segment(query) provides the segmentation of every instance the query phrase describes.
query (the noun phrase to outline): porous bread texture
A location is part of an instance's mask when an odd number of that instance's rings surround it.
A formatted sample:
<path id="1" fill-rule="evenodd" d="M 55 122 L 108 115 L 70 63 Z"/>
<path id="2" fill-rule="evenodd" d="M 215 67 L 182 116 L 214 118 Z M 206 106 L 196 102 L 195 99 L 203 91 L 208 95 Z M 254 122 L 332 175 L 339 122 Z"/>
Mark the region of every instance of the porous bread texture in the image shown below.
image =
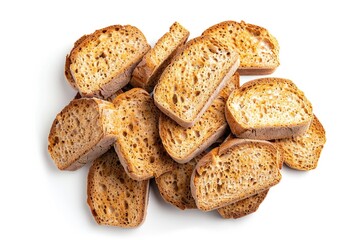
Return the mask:
<path id="1" fill-rule="evenodd" d="M 156 184 L 163 199 L 167 202 L 182 210 L 187 209 L 192 209 L 196 208 L 195 201 L 191 195 L 190 184 L 191 175 L 197 163 L 205 154 L 204 152 L 199 155 L 187 163 L 183 164 L 176 163 L 176 167 L 172 171 L 165 173 L 160 176 L 155 178 Z"/>
<path id="2" fill-rule="evenodd" d="M 256 212 L 259 207 L 265 198 L 269 190 L 270 189 L 268 189 L 264 191 L 247 198 L 239 201 L 217 209 L 218 212 L 222 217 L 227 219 L 230 218 L 236 219 L 250 214 Z"/>
<path id="3" fill-rule="evenodd" d="M 302 135 L 286 139 L 275 140 L 274 144 L 282 148 L 284 153 L 284 160 L 285 164 L 291 168 L 298 170 L 312 170 L 316 168 L 320 157 L 321 152 L 326 142 L 326 132 L 318 118 L 314 115 L 312 122 L 308 130 Z"/>
<path id="4" fill-rule="evenodd" d="M 117 110 L 117 117 L 115 123 L 118 133 L 114 147 L 119 156 L 121 162 L 129 176 L 136 180 L 143 180 L 158 176 L 173 169 L 175 163 L 163 148 L 159 134 L 158 122 L 159 116 L 159 111 L 155 106 L 151 97 L 144 89 L 134 88 L 116 97 L 113 102 Z"/>
<path id="5" fill-rule="evenodd" d="M 225 115 L 225 106 L 227 98 L 233 90 L 239 87 L 239 74 L 235 73 L 230 80 L 207 110 L 201 117 L 192 127 L 186 128 L 179 125 L 174 121 L 165 115 L 161 114 L 159 123 L 160 135 L 164 147 L 170 156 L 176 161 L 180 163 L 185 163 L 189 161 L 205 150 L 226 132 L 227 126 Z"/>
<path id="6" fill-rule="evenodd" d="M 61 170 L 76 170 L 88 162 L 93 160 L 108 150 L 114 142 L 116 133 L 112 123 L 112 119 L 115 113 L 115 108 L 111 103 L 98 99 L 86 98 L 88 99 L 79 99 L 73 100 L 58 114 L 53 122 L 48 138 L 48 150 L 57 167 Z"/>
<path id="7" fill-rule="evenodd" d="M 165 33 L 157 42 L 154 47 L 147 52 L 139 63 L 134 70 L 130 82 L 134 87 L 139 87 L 143 88 L 149 92 L 151 92 L 155 86 L 161 74 L 165 68 L 169 63 L 176 53 L 178 49 L 182 47 L 187 40 L 190 34 L 188 30 L 187 30 L 177 22 L 176 22 L 171 25 L 169 32 Z"/>
<path id="8" fill-rule="evenodd" d="M 206 36 L 202 36 L 191 40 L 186 43 L 182 51 L 174 57 L 171 63 L 163 72 L 154 90 L 154 98 L 156 106 L 164 113 L 183 127 L 191 127 L 203 114 L 207 110 L 211 103 L 230 79 L 238 67 L 240 62 L 238 54 L 214 39 Z"/>
<path id="9" fill-rule="evenodd" d="M 82 39 L 80 42 L 70 53 L 69 59 L 70 63 L 70 71 L 76 86 L 82 96 L 89 97 L 108 98 L 130 81 L 131 73 L 143 56 L 150 48 L 145 37 L 139 29 L 133 26 L 127 25 L 123 26 L 119 25 L 114 25 L 96 31 Z"/>
<path id="10" fill-rule="evenodd" d="M 287 138 L 302 134 L 307 130 L 313 117 L 312 106 L 310 102 L 291 80 L 278 78 L 263 78 L 261 79 L 253 80 L 246 83 L 231 93 L 227 101 L 225 110 L 226 118 L 233 134 L 240 138 L 259 139 L 266 140 Z"/>
<path id="11" fill-rule="evenodd" d="M 268 31 L 268 30 L 262 27 L 246 23 L 243 21 L 239 22 L 231 21 L 225 21 L 212 26 L 203 32 L 202 35 L 208 35 L 227 45 L 236 51 L 237 51 L 240 56 L 241 61 L 239 69 L 241 75 L 256 75 L 269 74 L 275 71 L 276 68 L 280 65 L 279 58 L 279 45 L 276 39 Z"/>
<path id="12" fill-rule="evenodd" d="M 238 139 L 234 139 L 226 142 L 219 147 L 214 149 L 199 161 L 191 176 L 191 190 L 197 206 L 201 210 L 208 211 L 222 207 L 249 197 L 261 192 L 277 184 L 281 180 L 281 175 L 278 166 L 278 154 L 277 149 L 270 142 L 257 140 Z"/>
<path id="13" fill-rule="evenodd" d="M 149 180 L 137 181 L 130 178 L 126 173 L 121 165 L 116 153 L 112 148 L 99 158 L 94 161 L 89 171 L 87 183 L 87 202 L 94 218 L 98 224 L 129 228 L 139 226 L 145 219 L 147 207 L 149 186 Z"/>

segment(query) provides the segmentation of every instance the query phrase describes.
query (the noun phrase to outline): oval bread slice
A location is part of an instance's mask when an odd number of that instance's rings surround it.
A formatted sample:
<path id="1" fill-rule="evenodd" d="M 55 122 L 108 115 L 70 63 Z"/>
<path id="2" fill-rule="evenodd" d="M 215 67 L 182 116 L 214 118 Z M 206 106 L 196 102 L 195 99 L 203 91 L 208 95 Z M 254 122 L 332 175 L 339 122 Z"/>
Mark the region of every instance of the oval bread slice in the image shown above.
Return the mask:
<path id="1" fill-rule="evenodd" d="M 251 80 L 232 92 L 227 101 L 225 111 L 227 120 L 233 134 L 240 138 L 268 140 L 276 139 L 287 138 L 302 134 L 307 130 L 313 118 L 312 107 L 310 102 L 291 80 L 278 78 L 261 78 L 263 79 Z"/>

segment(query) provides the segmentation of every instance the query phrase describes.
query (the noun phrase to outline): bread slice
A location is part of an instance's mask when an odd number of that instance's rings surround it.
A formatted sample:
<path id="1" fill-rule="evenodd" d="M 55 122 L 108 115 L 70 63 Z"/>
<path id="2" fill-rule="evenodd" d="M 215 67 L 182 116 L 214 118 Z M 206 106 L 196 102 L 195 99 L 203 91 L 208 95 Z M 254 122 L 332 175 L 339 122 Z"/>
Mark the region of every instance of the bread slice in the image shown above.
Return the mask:
<path id="1" fill-rule="evenodd" d="M 179 125 L 174 121 L 165 115 L 161 113 L 159 126 L 162 142 L 166 150 L 174 160 L 180 163 L 186 163 L 205 150 L 220 137 L 224 134 L 228 126 L 225 117 L 225 106 L 227 98 L 233 90 L 239 87 L 239 74 L 235 73 L 230 80 L 207 110 L 193 126 L 189 128 L 185 128 Z"/>
<path id="2" fill-rule="evenodd" d="M 159 111 L 155 106 L 148 92 L 140 88 L 134 88 L 116 97 L 113 102 L 117 110 L 118 117 L 115 123 L 118 132 L 117 139 L 114 146 L 122 164 L 130 177 L 136 180 L 143 180 L 158 176 L 173 169 L 175 163 L 166 152 L 162 145 L 158 127 Z"/>
<path id="3" fill-rule="evenodd" d="M 285 139 L 275 140 L 274 144 L 282 148 L 284 152 L 284 158 L 285 164 L 291 168 L 298 170 L 311 170 L 316 168 L 320 157 L 321 152 L 326 142 L 326 134 L 324 129 L 321 123 L 315 115 L 308 130 L 302 135 L 291 138 Z"/>
<path id="4" fill-rule="evenodd" d="M 130 84 L 135 87 L 139 87 L 143 88 L 149 92 L 151 92 L 155 86 L 161 74 L 165 68 L 169 63 L 176 53 L 178 49 L 182 47 L 187 40 L 189 36 L 190 32 L 178 23 L 176 22 L 170 26 L 170 31 L 161 37 L 152 49 L 145 54 L 141 61 L 136 67 L 133 72 Z"/>
<path id="5" fill-rule="evenodd" d="M 139 226 L 144 220 L 146 215 L 149 187 L 149 180 L 141 181 L 137 181 L 130 178 L 126 173 L 121 165 L 116 153 L 112 148 L 109 151 L 94 161 L 89 171 L 87 183 L 87 202 L 95 219 L 98 224 L 122 227 L 126 227 L 126 228 Z"/>
<path id="6" fill-rule="evenodd" d="M 225 111 L 227 120 L 233 134 L 240 138 L 259 139 L 266 140 L 287 138 L 302 134 L 307 130 L 313 117 L 312 108 L 311 104 L 302 91 L 298 89 L 292 81 L 286 79 L 276 78 L 263 78 L 248 82 L 232 92 L 227 101 Z"/>
<path id="7" fill-rule="evenodd" d="M 99 99 L 91 98 L 78 99 L 73 100 L 58 114 L 53 122 L 48 139 L 48 150 L 57 167 L 61 170 L 75 170 L 81 167 L 88 162 L 94 160 L 108 150 L 115 141 L 116 131 L 112 123 L 112 119 L 116 111 L 113 104 Z"/>
<path id="8" fill-rule="evenodd" d="M 236 219 L 250 214 L 256 212 L 259 207 L 265 198 L 269 190 L 270 189 L 268 189 L 264 191 L 254 195 L 250 197 L 239 201 L 228 205 L 224 207 L 217 209 L 218 213 L 224 218 L 228 219 L 231 218 Z"/>
<path id="9" fill-rule="evenodd" d="M 237 53 L 214 39 L 206 36 L 202 36 L 191 40 L 186 43 L 182 51 L 174 57 L 170 65 L 166 68 L 161 76 L 159 81 L 154 90 L 154 98 L 156 106 L 164 113 L 183 127 L 192 127 L 195 123 L 209 107 L 211 103 L 230 79 L 235 72 L 239 65 L 239 57 Z"/>
<path id="10" fill-rule="evenodd" d="M 208 211 L 222 207 L 249 197 L 261 192 L 277 184 L 281 180 L 281 175 L 278 166 L 278 154 L 277 150 L 271 142 L 256 140 L 234 139 L 226 142 L 219 147 L 214 149 L 199 161 L 191 176 L 191 190 L 197 206 L 201 210 Z"/>
<path id="11" fill-rule="evenodd" d="M 239 69 L 241 75 L 256 75 L 269 74 L 275 71 L 280 64 L 279 59 L 279 45 L 276 39 L 268 31 L 268 30 L 262 27 L 246 23 L 243 21 L 239 22 L 231 21 L 225 21 L 212 26 L 204 31 L 202 35 L 208 35 L 227 45 L 237 51 L 240 56 L 241 61 Z"/>
<path id="12" fill-rule="evenodd" d="M 130 81 L 131 74 L 136 65 L 138 64 L 145 53 L 151 48 L 147 42 L 145 37 L 138 28 L 128 25 L 123 26 L 119 25 L 114 25 L 96 31 L 82 39 L 75 48 L 71 51 L 69 56 L 70 66 L 70 71 L 76 86 L 78 90 L 83 97 L 96 97 L 105 99 L 112 95 Z"/>
<path id="13" fill-rule="evenodd" d="M 184 164 L 176 163 L 176 167 L 172 171 L 165 173 L 160 176 L 155 178 L 156 184 L 163 199 L 167 202 L 182 210 L 187 209 L 192 209 L 196 208 L 195 201 L 191 195 L 190 184 L 191 175 L 197 163 L 205 154 L 205 151 L 190 161 Z"/>

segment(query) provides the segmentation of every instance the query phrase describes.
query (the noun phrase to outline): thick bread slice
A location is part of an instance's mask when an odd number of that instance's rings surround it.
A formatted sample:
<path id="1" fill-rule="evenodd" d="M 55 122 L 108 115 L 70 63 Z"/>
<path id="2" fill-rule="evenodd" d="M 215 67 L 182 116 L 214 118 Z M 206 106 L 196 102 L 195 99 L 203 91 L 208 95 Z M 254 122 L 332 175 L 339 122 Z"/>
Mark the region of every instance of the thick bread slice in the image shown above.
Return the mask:
<path id="1" fill-rule="evenodd" d="M 139 226 L 144 220 L 146 215 L 149 187 L 149 180 L 141 181 L 135 181 L 128 176 L 121 165 L 117 155 L 115 151 L 112 149 L 94 161 L 89 171 L 87 183 L 87 202 L 94 217 L 97 223 L 103 225 L 108 225 L 129 228 Z"/>
<path id="2" fill-rule="evenodd" d="M 250 214 L 255 212 L 259 207 L 265 198 L 269 190 L 270 189 L 268 189 L 264 191 L 254 195 L 250 197 L 239 201 L 218 209 L 217 210 L 222 217 L 227 219 L 230 218 L 236 219 Z"/>
<path id="3" fill-rule="evenodd" d="M 165 68 L 169 63 L 176 53 L 178 49 L 182 47 L 187 40 L 189 36 L 190 32 L 178 23 L 176 22 L 170 27 L 170 31 L 168 32 L 160 38 L 152 49 L 145 54 L 141 61 L 136 67 L 133 72 L 130 84 L 135 87 L 139 87 L 143 88 L 149 92 L 151 92 L 155 86 L 161 74 Z"/>
<path id="4" fill-rule="evenodd" d="M 114 98 L 113 102 L 117 110 L 118 117 L 115 124 L 117 128 L 118 134 L 114 147 L 119 156 L 121 162 L 129 176 L 136 180 L 143 180 L 158 176 L 173 169 L 176 164 L 166 152 L 162 145 L 158 127 L 159 111 L 155 106 L 148 92 L 143 89 L 138 88 L 134 88 Z"/>
<path id="5" fill-rule="evenodd" d="M 325 130 L 320 122 L 315 115 L 308 130 L 303 134 L 299 136 L 287 139 L 275 140 L 275 145 L 279 146 L 283 149 L 284 155 L 284 160 L 286 165 L 294 169 L 301 170 L 311 170 L 316 168 L 320 157 L 321 152 L 326 142 L 326 135 Z"/>
<path id="6" fill-rule="evenodd" d="M 154 90 L 154 98 L 156 106 L 164 113 L 183 127 L 192 127 L 205 111 L 206 111 L 213 101 L 235 72 L 239 65 L 240 60 L 238 54 L 214 39 L 206 36 L 202 36 L 191 40 L 186 44 L 181 52 L 175 56 L 170 65 L 164 71 L 159 80 Z"/>
<path id="7" fill-rule="evenodd" d="M 128 25 L 123 26 L 119 25 L 114 25 L 96 31 L 83 39 L 71 52 L 69 57 L 70 61 L 70 70 L 76 86 L 82 96 L 91 97 L 97 97 L 106 99 L 128 83 L 130 79 L 132 71 L 139 62 L 145 53 L 151 48 L 147 42 L 145 37 L 138 28 Z"/>
<path id="8" fill-rule="evenodd" d="M 208 35 L 222 42 L 232 48 L 239 53 L 241 61 L 239 69 L 241 75 L 256 75 L 269 74 L 275 71 L 275 70 L 279 65 L 279 45 L 276 39 L 264 28 L 254 25 L 245 23 L 244 21 L 239 22 L 231 21 L 225 21 L 211 27 L 204 31 L 202 35 Z"/>
<path id="9" fill-rule="evenodd" d="M 72 52 L 79 44 L 85 40 L 88 35 L 84 35 L 78 39 L 74 44 L 73 48 L 70 53 L 66 56 L 65 65 L 65 72 L 64 70 L 65 76 L 66 78 L 71 87 L 77 90 L 77 87 L 74 78 L 72 76 L 70 69 L 71 59 L 70 61 L 70 56 Z M 80 93 L 79 95 L 81 96 Z"/>
<path id="10" fill-rule="evenodd" d="M 191 195 L 190 184 L 191 175 L 197 163 L 206 153 L 202 153 L 187 163 L 183 164 L 176 163 L 176 167 L 172 171 L 165 173 L 160 176 L 155 178 L 156 184 L 163 199 L 167 202 L 183 210 L 186 209 L 192 209 L 196 208 L 195 201 Z"/>
<path id="11" fill-rule="evenodd" d="M 214 149 L 199 161 L 191 176 L 191 190 L 197 206 L 201 210 L 208 211 L 222 207 L 249 197 L 261 192 L 277 184 L 281 180 L 281 175 L 278 166 L 278 154 L 277 149 L 271 142 L 256 140 L 234 139 L 226 142 L 219 147 Z"/>
<path id="12" fill-rule="evenodd" d="M 234 90 L 228 98 L 225 111 L 227 120 L 233 134 L 240 138 L 259 139 L 266 140 L 287 138 L 302 134 L 307 130 L 313 117 L 312 108 L 311 104 L 302 91 L 298 89 L 292 81 L 286 79 L 276 78 L 264 78 L 247 82 L 238 89 Z"/>
<path id="13" fill-rule="evenodd" d="M 219 138 L 224 134 L 228 126 L 225 117 L 225 106 L 227 98 L 233 90 L 239 87 L 239 74 L 235 73 L 230 80 L 207 110 L 193 126 L 189 128 L 185 128 L 179 125 L 174 121 L 165 115 L 161 113 L 159 126 L 162 142 L 166 150 L 174 160 L 180 163 L 186 163 L 205 150 Z"/>
<path id="14" fill-rule="evenodd" d="M 88 162 L 94 160 L 108 150 L 114 142 L 116 134 L 112 121 L 114 115 L 116 111 L 113 104 L 102 100 L 88 98 L 86 99 L 79 99 L 73 100 L 58 114 L 53 122 L 48 139 L 48 150 L 57 167 L 61 170 L 75 170 L 81 167 Z"/>

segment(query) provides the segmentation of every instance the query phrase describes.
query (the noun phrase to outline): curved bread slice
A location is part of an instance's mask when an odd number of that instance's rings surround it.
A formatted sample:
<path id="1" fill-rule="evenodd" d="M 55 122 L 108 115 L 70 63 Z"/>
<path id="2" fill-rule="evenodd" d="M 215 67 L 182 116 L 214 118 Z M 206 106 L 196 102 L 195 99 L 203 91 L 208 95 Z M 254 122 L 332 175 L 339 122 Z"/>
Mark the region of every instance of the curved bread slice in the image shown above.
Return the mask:
<path id="1" fill-rule="evenodd" d="M 121 165 L 117 155 L 115 151 L 112 149 L 94 161 L 89 171 L 87 183 L 87 202 L 95 219 L 98 224 L 122 227 L 135 227 L 140 225 L 145 219 L 147 207 L 149 186 L 149 180 L 141 181 L 137 181 L 130 178 L 126 173 Z"/>
<path id="2" fill-rule="evenodd" d="M 165 68 L 169 63 L 176 53 L 177 50 L 182 47 L 187 40 L 189 36 L 190 32 L 183 27 L 178 23 L 176 22 L 170 27 L 170 31 L 161 37 L 152 49 L 146 53 L 140 63 L 136 67 L 133 72 L 130 84 L 135 87 L 139 87 L 143 88 L 149 92 L 151 92 L 155 86 L 161 74 Z"/>
<path id="3" fill-rule="evenodd" d="M 175 163 L 166 152 L 162 145 L 159 133 L 158 125 L 159 111 L 155 106 L 148 92 L 143 89 L 138 88 L 134 88 L 116 97 L 113 102 L 117 110 L 118 115 L 116 125 L 118 133 L 117 139 L 114 147 L 119 156 L 121 162 L 129 176 L 136 180 L 143 180 L 158 176 L 173 169 Z"/>
<path id="4" fill-rule="evenodd" d="M 225 21 L 211 27 L 204 31 L 202 35 L 208 35 L 220 41 L 237 51 L 240 56 L 241 61 L 239 69 L 241 75 L 254 75 L 269 74 L 275 71 L 275 70 L 279 65 L 279 46 L 277 40 L 269 33 L 267 29 L 254 25 L 245 23 L 244 21 L 239 22 L 231 21 Z"/>
<path id="5" fill-rule="evenodd" d="M 57 167 L 61 170 L 75 170 L 98 157 L 108 150 L 115 141 L 115 130 L 112 121 L 115 111 L 114 105 L 100 99 L 87 99 L 79 99 L 73 100 L 58 114 L 53 122 L 48 139 L 48 150 Z"/>
<path id="6" fill-rule="evenodd" d="M 269 190 L 270 189 L 268 189 L 264 191 L 254 195 L 250 197 L 239 201 L 228 205 L 224 207 L 217 209 L 218 212 L 222 217 L 227 219 L 230 218 L 236 219 L 250 214 L 256 212 L 259 207 L 265 198 Z"/>
<path id="7" fill-rule="evenodd" d="M 183 127 L 192 127 L 196 122 L 208 108 L 212 102 L 229 80 L 239 66 L 239 58 L 238 54 L 216 40 L 206 36 L 193 39 L 186 43 L 183 50 L 175 56 L 170 65 L 166 68 L 161 76 L 159 81 L 154 90 L 154 98 L 156 106 L 164 113 Z"/>
<path id="8" fill-rule="evenodd" d="M 145 37 L 138 28 L 128 25 L 123 26 L 119 25 L 114 25 L 98 30 L 82 39 L 74 49 L 70 53 L 69 57 L 71 74 L 78 90 L 83 97 L 91 97 L 108 98 L 130 81 L 131 73 L 143 56 L 150 48 Z"/>
<path id="9" fill-rule="evenodd" d="M 227 101 L 225 111 L 227 120 L 232 131 L 238 138 L 243 138 L 269 140 L 274 139 L 287 138 L 302 134 L 307 130 L 313 117 L 312 106 L 302 91 L 298 89 L 292 81 L 286 79 L 276 78 L 264 78 L 248 82 L 232 92 Z"/>
<path id="10" fill-rule="evenodd" d="M 324 129 L 318 118 L 314 115 L 312 122 L 308 130 L 304 134 L 292 138 L 276 140 L 274 144 L 278 145 L 283 149 L 284 153 L 284 160 L 286 165 L 294 169 L 301 170 L 311 170 L 316 168 L 320 157 L 320 155 L 326 141 L 326 134 Z"/>
<path id="11" fill-rule="evenodd" d="M 191 175 L 197 163 L 206 153 L 202 153 L 187 163 L 183 164 L 176 163 L 176 167 L 172 171 L 165 173 L 160 176 L 155 178 L 156 183 L 160 193 L 163 199 L 167 202 L 183 210 L 186 209 L 192 209 L 196 208 L 195 201 L 191 195 L 190 184 Z"/>
<path id="12" fill-rule="evenodd" d="M 197 206 L 201 210 L 208 211 L 222 207 L 252 196 L 265 190 L 277 184 L 281 180 L 281 175 L 278 166 L 278 156 L 277 148 L 269 142 L 256 140 L 234 139 L 226 142 L 218 148 L 215 148 L 199 161 L 191 176 L 191 190 Z"/>
<path id="13" fill-rule="evenodd" d="M 227 124 L 225 116 L 225 106 L 227 98 L 233 90 L 239 87 L 239 74 L 235 73 L 230 80 L 207 110 L 193 126 L 189 128 L 185 128 L 179 125 L 168 117 L 163 114 L 160 115 L 160 124 L 159 122 L 160 135 L 163 144 L 166 150 L 174 160 L 180 163 L 186 163 L 205 150 L 219 138 L 224 134 L 227 128 Z"/>

